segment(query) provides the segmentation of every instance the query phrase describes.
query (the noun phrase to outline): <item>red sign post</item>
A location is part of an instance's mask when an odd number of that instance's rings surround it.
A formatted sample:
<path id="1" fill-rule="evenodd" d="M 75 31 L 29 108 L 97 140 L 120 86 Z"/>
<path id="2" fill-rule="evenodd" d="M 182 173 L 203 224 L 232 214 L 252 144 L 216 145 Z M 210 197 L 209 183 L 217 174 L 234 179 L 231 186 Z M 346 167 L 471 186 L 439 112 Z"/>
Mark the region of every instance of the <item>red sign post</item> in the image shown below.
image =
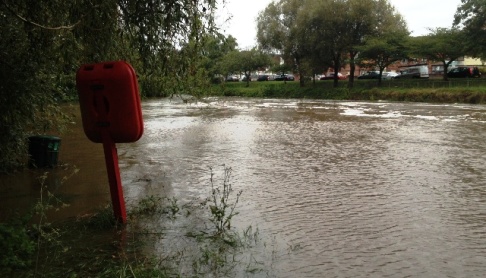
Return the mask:
<path id="1" fill-rule="evenodd" d="M 77 72 L 76 79 L 84 131 L 87 137 L 95 143 L 103 143 L 104 152 L 112 202 L 115 218 L 123 223 L 126 223 L 126 211 L 118 163 L 118 157 L 115 143 L 126 143 L 138 141 L 143 133 L 143 122 L 140 99 L 135 71 L 128 63 L 122 61 L 83 65 Z"/>

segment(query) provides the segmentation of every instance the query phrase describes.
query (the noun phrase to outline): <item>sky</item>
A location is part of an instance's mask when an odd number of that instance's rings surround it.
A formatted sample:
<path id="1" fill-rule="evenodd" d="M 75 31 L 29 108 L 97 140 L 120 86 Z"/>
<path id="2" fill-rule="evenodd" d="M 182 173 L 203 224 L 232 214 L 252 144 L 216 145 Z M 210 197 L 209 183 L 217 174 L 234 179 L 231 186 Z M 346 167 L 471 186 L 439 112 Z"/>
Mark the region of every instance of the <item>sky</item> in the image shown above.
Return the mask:
<path id="1" fill-rule="evenodd" d="M 441 27 L 450 28 L 452 24 L 457 7 L 461 4 L 461 0 L 388 0 L 403 17 L 407 23 L 409 30 L 412 36 L 418 36 L 428 34 L 428 28 L 434 28 Z M 226 5 L 218 7 L 219 10 L 217 22 L 221 22 L 220 27 L 222 32 L 227 35 L 231 35 L 236 38 L 240 49 L 248 49 L 256 45 L 256 24 L 255 22 L 259 12 L 263 11 L 268 4 L 273 0 L 226 0 Z"/>

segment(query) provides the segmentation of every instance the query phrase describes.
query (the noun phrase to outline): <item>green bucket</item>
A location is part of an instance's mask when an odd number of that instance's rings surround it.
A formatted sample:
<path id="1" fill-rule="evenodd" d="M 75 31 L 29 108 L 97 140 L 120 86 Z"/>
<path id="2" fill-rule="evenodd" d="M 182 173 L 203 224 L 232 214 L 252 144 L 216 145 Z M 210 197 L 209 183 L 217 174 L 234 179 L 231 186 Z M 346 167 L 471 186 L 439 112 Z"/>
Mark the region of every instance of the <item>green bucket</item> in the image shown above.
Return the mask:
<path id="1" fill-rule="evenodd" d="M 52 168 L 58 165 L 58 155 L 60 147 L 61 140 L 59 137 L 51 136 L 33 136 L 29 137 L 29 167 L 34 168 Z"/>

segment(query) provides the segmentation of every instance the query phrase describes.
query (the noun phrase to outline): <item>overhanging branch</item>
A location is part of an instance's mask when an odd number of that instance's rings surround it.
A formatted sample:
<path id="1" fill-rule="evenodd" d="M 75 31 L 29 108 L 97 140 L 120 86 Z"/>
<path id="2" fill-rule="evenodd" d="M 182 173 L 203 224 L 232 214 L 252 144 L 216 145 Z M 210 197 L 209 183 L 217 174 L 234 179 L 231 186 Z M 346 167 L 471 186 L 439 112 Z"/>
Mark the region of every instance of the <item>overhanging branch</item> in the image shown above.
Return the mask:
<path id="1" fill-rule="evenodd" d="M 43 29 L 50 30 L 69 30 L 73 29 L 78 25 L 81 23 L 81 19 L 77 22 L 71 25 L 65 26 L 61 26 L 53 27 L 45 26 L 41 24 L 31 21 L 22 16 L 16 12 L 7 4 L 5 0 L 1 1 L 7 9 L 9 11 L 16 17 L 23 21 L 24 22 Z"/>

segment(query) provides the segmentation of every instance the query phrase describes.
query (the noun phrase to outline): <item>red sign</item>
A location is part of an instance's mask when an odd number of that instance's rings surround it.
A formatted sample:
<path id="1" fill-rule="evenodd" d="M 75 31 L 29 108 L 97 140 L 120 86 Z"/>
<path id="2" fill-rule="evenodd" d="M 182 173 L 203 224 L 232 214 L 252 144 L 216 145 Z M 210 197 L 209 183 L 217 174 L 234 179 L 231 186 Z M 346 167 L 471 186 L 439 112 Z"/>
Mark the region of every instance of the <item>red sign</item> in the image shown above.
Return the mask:
<path id="1" fill-rule="evenodd" d="M 110 136 L 115 143 L 127 143 L 136 141 L 143 135 L 143 123 L 138 85 L 136 75 L 134 70 L 128 63 L 121 61 L 109 62 L 84 65 L 78 70 L 76 78 L 84 132 L 91 141 L 98 143 L 102 143 L 102 130 L 107 130 Z"/>
<path id="2" fill-rule="evenodd" d="M 140 99 L 135 71 L 128 63 L 122 61 L 83 65 L 77 72 L 76 79 L 84 132 L 91 141 L 98 143 L 103 143 L 106 164 L 112 202 L 115 217 L 122 223 L 126 223 L 126 211 L 118 163 L 117 151 L 115 143 L 127 143 L 136 141 L 143 135 L 143 122 Z"/>

